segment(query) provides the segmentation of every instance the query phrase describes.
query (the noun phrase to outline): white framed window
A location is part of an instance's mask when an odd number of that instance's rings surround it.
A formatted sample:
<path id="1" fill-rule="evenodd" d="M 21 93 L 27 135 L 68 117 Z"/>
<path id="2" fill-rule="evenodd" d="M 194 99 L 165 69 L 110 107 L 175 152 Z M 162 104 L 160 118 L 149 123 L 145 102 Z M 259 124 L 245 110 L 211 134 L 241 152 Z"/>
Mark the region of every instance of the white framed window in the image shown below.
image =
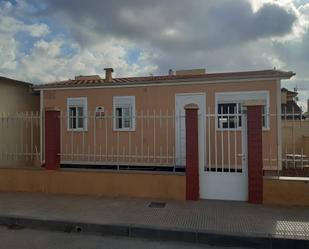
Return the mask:
<path id="1" fill-rule="evenodd" d="M 219 130 L 220 129 L 236 129 L 241 127 L 242 121 L 242 107 L 241 103 L 218 103 L 218 114 L 217 121 Z"/>
<path id="2" fill-rule="evenodd" d="M 67 113 L 68 117 L 67 126 L 67 130 L 72 131 L 87 131 L 87 114 L 88 110 L 87 105 L 87 97 L 78 97 L 76 98 L 68 98 L 67 101 Z"/>
<path id="3" fill-rule="evenodd" d="M 267 106 L 265 105 L 263 105 L 262 110 L 262 125 L 263 129 L 269 129 L 269 113 L 268 109 L 269 110 Z"/>
<path id="4" fill-rule="evenodd" d="M 242 113 L 244 112 L 244 108 L 243 103 L 248 100 L 257 99 L 266 101 L 262 109 L 262 126 L 264 130 L 269 129 L 269 95 L 269 91 L 253 91 L 251 92 L 234 92 L 216 93 L 216 112 L 218 116 L 216 120 L 216 125 L 217 129 L 240 129 L 242 126 Z"/>
<path id="5" fill-rule="evenodd" d="M 113 99 L 114 124 L 114 130 L 117 131 L 134 131 L 135 129 L 135 96 L 114 96 Z"/>
<path id="6" fill-rule="evenodd" d="M 242 127 L 242 118 L 243 108 L 242 103 L 236 102 L 234 103 L 218 103 L 218 117 L 217 124 L 218 124 L 217 128 L 220 129 L 237 129 Z M 262 127 L 267 130 L 267 117 L 266 106 L 264 105 L 262 109 Z"/>

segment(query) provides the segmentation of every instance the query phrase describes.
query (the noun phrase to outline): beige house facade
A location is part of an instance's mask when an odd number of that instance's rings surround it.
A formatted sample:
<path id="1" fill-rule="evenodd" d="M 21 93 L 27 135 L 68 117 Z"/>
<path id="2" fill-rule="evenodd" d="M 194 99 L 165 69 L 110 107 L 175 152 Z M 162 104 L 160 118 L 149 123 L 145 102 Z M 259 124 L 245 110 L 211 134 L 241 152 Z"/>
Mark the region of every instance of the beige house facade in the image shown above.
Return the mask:
<path id="1" fill-rule="evenodd" d="M 188 104 L 194 104 L 198 106 L 199 159 L 200 177 L 200 189 L 202 198 L 215 198 L 218 194 L 220 199 L 246 200 L 248 178 L 246 164 L 247 149 L 246 124 L 246 102 L 257 101 L 262 104 L 263 116 L 263 168 L 266 173 L 281 170 L 281 119 L 280 115 L 281 109 L 281 80 L 290 79 L 295 73 L 275 70 L 223 73 L 207 73 L 203 70 L 172 72 L 165 76 L 158 76 L 123 78 L 112 78 L 113 69 L 106 69 L 106 77 L 103 79 L 97 76 L 80 76 L 73 80 L 40 85 L 34 88 L 41 93 L 41 109 L 43 114 L 44 110 L 52 109 L 60 111 L 61 133 L 61 164 L 67 167 L 105 168 L 107 167 L 160 170 L 185 170 L 185 112 L 184 107 Z M 215 185 L 218 181 L 225 182 L 234 192 L 234 198 L 232 193 L 217 193 L 208 190 L 216 189 Z M 41 159 L 44 163 L 44 154 Z"/>
<path id="2" fill-rule="evenodd" d="M 175 132 L 155 134 L 157 140 L 154 145 L 149 141 L 153 139 L 153 122 L 149 119 L 147 124 L 142 124 L 138 117 L 143 117 L 151 119 L 154 113 L 158 117 L 162 116 L 161 123 L 165 121 L 163 116 L 177 116 L 176 100 L 177 96 L 200 94 L 204 96 L 204 101 L 201 115 L 214 114 L 220 113 L 220 107 L 224 108 L 227 115 L 226 108 L 230 107 L 230 115 L 234 112 L 237 102 L 241 105 L 245 100 L 260 99 L 264 101 L 266 114 L 276 114 L 280 112 L 281 103 L 280 80 L 292 77 L 292 73 L 272 70 L 267 71 L 245 72 L 235 73 L 178 75 L 161 77 L 132 78 L 112 79 L 116 82 L 107 82 L 103 79 L 79 78 L 70 82 L 62 82 L 38 86 L 36 89 L 42 92 L 42 108 L 56 108 L 60 110 L 63 116 L 62 125 L 63 144 L 70 148 L 72 133 L 74 133 L 74 143 L 82 148 L 82 138 L 89 146 L 90 154 L 95 154 L 94 141 L 95 136 L 97 146 L 101 145 L 101 151 L 106 151 L 105 136 L 105 128 L 98 129 L 94 136 L 94 126 L 99 127 L 101 122 L 110 122 L 107 128 L 108 144 L 109 149 L 113 145 L 115 154 L 117 150 L 116 139 L 122 145 L 130 133 L 132 145 L 138 143 L 138 153 L 146 155 L 155 149 L 156 144 L 161 144 L 162 155 L 168 150 L 172 158 L 177 136 Z M 271 115 L 266 115 L 263 127 L 263 153 L 267 159 L 263 168 L 276 170 L 280 167 L 278 158 L 279 144 L 279 122 L 278 117 Z M 227 133 L 232 133 L 236 131 L 236 143 L 229 141 L 234 144 L 239 145 L 238 128 L 234 129 L 232 122 L 230 129 L 220 129 L 217 118 L 210 118 L 209 127 L 206 127 L 208 134 L 204 134 L 208 146 L 205 158 L 212 164 L 214 164 L 215 153 L 220 154 L 222 148 L 227 150 Z M 130 104 L 130 114 L 137 117 L 131 120 L 133 127 L 116 129 L 115 108 L 117 97 L 120 101 L 129 101 L 123 105 Z M 79 122 L 86 122 L 81 129 L 69 129 L 69 101 L 77 101 L 77 105 L 82 107 L 84 116 L 89 115 L 89 119 Z M 104 119 L 95 119 L 95 123 L 90 118 L 99 107 L 104 109 Z M 175 128 L 175 120 L 171 120 L 168 129 Z M 216 133 L 218 151 L 213 150 Z M 140 143 L 144 142 L 144 148 L 140 149 Z M 122 153 L 122 148 L 118 149 L 118 153 Z M 118 139 L 112 138 L 117 133 Z M 223 160 L 221 156 L 216 161 Z M 73 152 L 77 152 L 77 145 Z M 123 82 L 129 80 L 133 83 Z M 224 106 L 221 104 L 234 104 Z M 230 159 L 235 162 L 235 157 Z M 140 134 L 143 127 L 143 134 Z M 168 145 L 166 142 L 168 135 Z M 139 137 L 143 135 L 143 139 Z"/>

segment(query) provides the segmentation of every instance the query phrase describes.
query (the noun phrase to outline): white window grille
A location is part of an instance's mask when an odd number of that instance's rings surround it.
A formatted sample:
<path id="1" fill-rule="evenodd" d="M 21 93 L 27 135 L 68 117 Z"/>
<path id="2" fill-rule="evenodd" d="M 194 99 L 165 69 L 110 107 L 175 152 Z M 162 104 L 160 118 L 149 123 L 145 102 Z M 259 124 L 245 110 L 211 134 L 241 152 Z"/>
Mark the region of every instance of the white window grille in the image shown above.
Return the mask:
<path id="1" fill-rule="evenodd" d="M 218 129 L 234 129 L 241 128 L 242 126 L 242 117 L 243 107 L 241 103 L 219 103 L 218 106 Z M 262 108 L 262 127 L 267 130 L 268 126 L 267 127 L 268 122 L 267 120 L 268 118 L 265 104 Z"/>
<path id="2" fill-rule="evenodd" d="M 241 127 L 242 121 L 242 107 L 240 103 L 221 103 L 219 104 L 218 105 L 218 128 L 221 129 L 236 129 Z"/>
<path id="3" fill-rule="evenodd" d="M 224 92 L 216 93 L 216 113 L 218 113 L 218 117 L 216 123 L 218 124 L 216 125 L 217 129 L 240 129 L 242 126 L 242 121 L 241 116 L 245 109 L 243 103 L 248 100 L 255 99 L 264 100 L 265 104 L 262 109 L 262 126 L 264 130 L 270 129 L 269 122 L 269 92 L 265 91 L 254 91 L 252 92 Z"/>

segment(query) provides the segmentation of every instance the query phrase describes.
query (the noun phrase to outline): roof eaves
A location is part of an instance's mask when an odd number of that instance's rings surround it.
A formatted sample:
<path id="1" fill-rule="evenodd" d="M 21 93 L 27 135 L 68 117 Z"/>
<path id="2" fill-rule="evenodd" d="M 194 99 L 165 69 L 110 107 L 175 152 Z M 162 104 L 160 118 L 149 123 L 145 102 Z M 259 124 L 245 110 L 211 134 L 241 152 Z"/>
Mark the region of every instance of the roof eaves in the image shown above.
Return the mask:
<path id="1" fill-rule="evenodd" d="M 240 75 L 242 76 L 237 75 L 223 76 L 225 75 L 220 76 L 210 77 L 211 74 L 209 75 L 206 74 L 205 77 L 179 78 L 165 79 L 167 78 L 161 79 L 163 80 L 157 79 L 145 80 L 137 81 L 135 77 L 135 81 L 130 81 L 131 79 L 126 82 L 124 80 L 120 80 L 120 82 L 105 83 L 102 81 L 99 83 L 87 83 L 87 81 L 74 81 L 70 83 L 69 81 L 65 81 L 57 83 L 43 84 L 35 86 L 35 90 L 41 90 L 53 88 L 57 88 L 61 89 L 62 88 L 95 87 L 106 86 L 104 87 L 115 86 L 125 86 L 138 85 L 153 84 L 176 83 L 190 82 L 191 83 L 204 81 L 205 82 L 231 80 L 236 80 L 241 79 L 239 80 L 250 79 L 289 79 L 295 75 L 295 73 L 291 71 L 286 72 L 282 71 L 275 71 L 275 73 L 271 73 L 262 75 L 257 74 L 255 75 Z"/>
<path id="2" fill-rule="evenodd" d="M 0 76 L 0 80 L 6 80 L 13 81 L 17 83 L 23 84 L 31 86 L 33 86 L 33 83 L 23 81 L 19 80 L 6 77 Z"/>

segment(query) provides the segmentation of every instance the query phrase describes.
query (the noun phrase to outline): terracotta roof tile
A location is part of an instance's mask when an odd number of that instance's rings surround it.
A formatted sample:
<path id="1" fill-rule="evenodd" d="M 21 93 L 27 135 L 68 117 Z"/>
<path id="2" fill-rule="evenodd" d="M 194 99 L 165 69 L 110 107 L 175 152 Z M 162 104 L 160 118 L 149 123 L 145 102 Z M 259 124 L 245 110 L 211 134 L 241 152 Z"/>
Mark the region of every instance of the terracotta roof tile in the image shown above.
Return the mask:
<path id="1" fill-rule="evenodd" d="M 296 74 L 290 71 L 268 70 L 263 70 L 261 71 L 252 71 L 238 72 L 216 73 L 211 73 L 191 75 L 175 75 L 153 76 L 133 77 L 113 78 L 111 82 L 105 82 L 105 79 L 89 79 L 79 80 L 72 79 L 68 80 L 49 83 L 35 86 L 35 89 L 53 88 L 76 87 L 90 87 L 103 85 L 106 86 L 112 86 L 116 84 L 122 85 L 143 84 L 157 84 L 169 82 L 174 82 L 179 80 L 180 82 L 191 81 L 203 80 L 208 81 L 214 80 L 237 79 L 264 78 L 289 78 Z"/>

